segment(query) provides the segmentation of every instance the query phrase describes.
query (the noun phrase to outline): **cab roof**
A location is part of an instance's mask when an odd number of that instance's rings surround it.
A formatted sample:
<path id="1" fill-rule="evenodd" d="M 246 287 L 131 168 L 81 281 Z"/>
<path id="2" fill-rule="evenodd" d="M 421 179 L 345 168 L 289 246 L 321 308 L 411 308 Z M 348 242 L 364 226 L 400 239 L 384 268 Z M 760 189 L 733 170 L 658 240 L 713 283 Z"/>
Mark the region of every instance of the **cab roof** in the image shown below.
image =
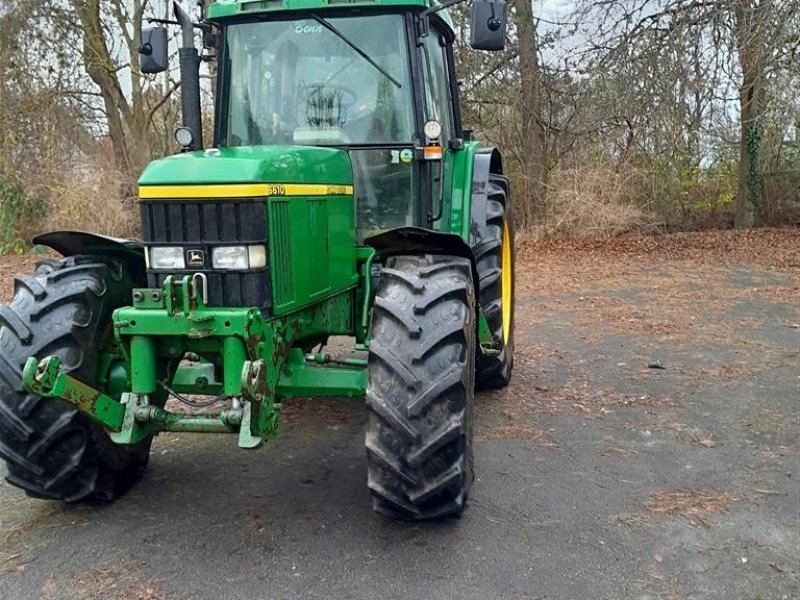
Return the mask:
<path id="1" fill-rule="evenodd" d="M 421 10 L 440 4 L 437 0 L 218 0 L 208 5 L 207 18 L 212 21 L 222 20 L 233 17 L 243 17 L 257 14 L 328 9 L 336 9 L 344 11 L 350 8 L 405 8 Z M 447 25 L 450 29 L 454 29 L 453 21 L 447 10 L 441 10 L 436 13 Z"/>

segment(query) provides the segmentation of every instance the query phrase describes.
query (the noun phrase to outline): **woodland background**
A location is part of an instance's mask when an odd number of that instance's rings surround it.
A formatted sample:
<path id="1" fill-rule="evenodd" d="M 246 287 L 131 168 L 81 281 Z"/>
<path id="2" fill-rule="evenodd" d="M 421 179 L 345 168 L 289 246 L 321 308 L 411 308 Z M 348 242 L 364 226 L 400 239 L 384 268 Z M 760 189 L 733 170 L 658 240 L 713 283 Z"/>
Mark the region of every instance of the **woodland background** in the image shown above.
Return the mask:
<path id="1" fill-rule="evenodd" d="M 800 215 L 800 0 L 578 0 L 574 2 L 511 0 L 508 48 L 502 54 L 469 51 L 468 3 L 453 9 L 458 31 L 457 58 L 465 125 L 503 149 L 505 169 L 514 184 L 516 221 L 522 237 L 610 237 L 630 232 L 649 233 L 726 227 L 798 226 Z M 123 236 L 138 235 L 134 181 L 148 160 L 177 151 L 172 135 L 180 116 L 177 59 L 171 62 L 175 70 L 154 77 L 141 74 L 138 63 L 138 31 L 148 17 L 167 17 L 165 0 L 0 0 L 0 253 L 22 252 L 33 233 L 50 228 L 78 228 Z M 210 129 L 213 63 L 205 63 L 200 71 L 207 79 L 205 118 Z"/>

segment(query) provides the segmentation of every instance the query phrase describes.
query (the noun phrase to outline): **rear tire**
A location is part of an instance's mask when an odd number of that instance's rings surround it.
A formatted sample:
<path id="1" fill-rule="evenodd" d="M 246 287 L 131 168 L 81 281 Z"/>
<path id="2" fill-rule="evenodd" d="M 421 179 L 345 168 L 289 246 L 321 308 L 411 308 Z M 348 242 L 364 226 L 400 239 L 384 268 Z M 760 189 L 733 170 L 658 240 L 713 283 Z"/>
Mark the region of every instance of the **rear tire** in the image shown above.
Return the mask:
<path id="1" fill-rule="evenodd" d="M 514 237 L 515 230 L 510 203 L 508 179 L 498 175 L 491 175 L 488 185 L 488 197 L 486 209 L 486 227 L 481 229 L 481 236 L 473 246 L 479 279 L 479 304 L 494 339 L 500 345 L 497 354 L 479 355 L 476 376 L 477 389 L 497 389 L 505 387 L 509 384 L 513 367 L 514 335 L 514 264 L 515 260 Z M 510 287 L 504 293 L 504 286 Z M 504 251 L 508 253 L 504 258 Z"/>
<path id="2" fill-rule="evenodd" d="M 393 518 L 421 520 L 461 515 L 473 478 L 472 435 L 474 387 L 476 312 L 470 261 L 462 258 L 439 256 L 399 256 L 388 259 L 382 272 L 373 310 L 373 336 L 370 344 L 367 401 L 369 416 L 366 437 L 369 487 L 374 497 L 373 506 L 377 512 Z"/>
<path id="3" fill-rule="evenodd" d="M 18 276 L 15 281 L 15 294 L 10 306 L 0 306 L 0 455 L 7 463 L 6 480 L 33 497 L 71 502 L 84 501 L 90 502 L 114 500 L 138 480 L 148 461 L 151 437 L 131 447 L 114 444 L 101 426 L 91 421 L 71 404 L 57 398 L 44 398 L 25 392 L 21 384 L 22 368 L 28 357 L 59 356 L 66 372 L 90 385 L 96 386 L 98 350 L 110 334 L 112 311 L 130 303 L 131 282 L 123 263 L 111 260 L 102 263 L 97 257 L 77 256 L 56 260 L 47 260 L 38 264 L 33 276 Z"/>

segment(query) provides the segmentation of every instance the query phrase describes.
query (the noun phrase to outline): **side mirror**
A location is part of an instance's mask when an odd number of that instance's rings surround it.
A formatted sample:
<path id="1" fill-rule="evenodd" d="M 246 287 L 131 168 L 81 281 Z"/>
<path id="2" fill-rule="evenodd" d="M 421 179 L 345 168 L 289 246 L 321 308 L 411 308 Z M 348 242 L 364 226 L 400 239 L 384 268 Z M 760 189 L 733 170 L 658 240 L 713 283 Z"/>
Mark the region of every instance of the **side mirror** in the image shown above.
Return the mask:
<path id="1" fill-rule="evenodd" d="M 471 23 L 471 47 L 476 50 L 499 51 L 505 49 L 505 42 L 507 22 L 507 4 L 505 0 L 473 0 Z"/>
<path id="2" fill-rule="evenodd" d="M 157 27 L 151 27 L 141 29 L 141 45 L 139 49 L 140 65 L 142 73 L 154 74 L 163 72 L 167 69 L 168 63 L 168 49 L 167 32 L 165 28 Z"/>

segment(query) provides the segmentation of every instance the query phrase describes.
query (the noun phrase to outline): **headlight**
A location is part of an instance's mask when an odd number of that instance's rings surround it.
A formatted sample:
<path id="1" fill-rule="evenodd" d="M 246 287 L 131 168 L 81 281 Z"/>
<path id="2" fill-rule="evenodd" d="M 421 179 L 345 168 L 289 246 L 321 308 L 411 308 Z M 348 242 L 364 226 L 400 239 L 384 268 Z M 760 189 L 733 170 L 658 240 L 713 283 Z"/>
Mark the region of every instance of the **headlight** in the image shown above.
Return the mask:
<path id="1" fill-rule="evenodd" d="M 248 268 L 248 251 L 246 246 L 231 246 L 229 247 L 217 247 L 212 249 L 212 265 L 214 269 L 227 270 L 243 270 Z"/>
<path id="2" fill-rule="evenodd" d="M 267 266 L 267 251 L 265 246 L 261 245 L 255 245 L 253 246 L 241 246 L 219 247 L 212 249 L 212 265 L 213 269 L 228 270 L 260 269 Z"/>
<path id="3" fill-rule="evenodd" d="M 185 269 L 185 264 L 184 251 L 183 247 L 176 247 L 153 247 L 149 249 L 149 266 L 153 269 L 164 270 L 168 269 L 179 270 Z"/>

